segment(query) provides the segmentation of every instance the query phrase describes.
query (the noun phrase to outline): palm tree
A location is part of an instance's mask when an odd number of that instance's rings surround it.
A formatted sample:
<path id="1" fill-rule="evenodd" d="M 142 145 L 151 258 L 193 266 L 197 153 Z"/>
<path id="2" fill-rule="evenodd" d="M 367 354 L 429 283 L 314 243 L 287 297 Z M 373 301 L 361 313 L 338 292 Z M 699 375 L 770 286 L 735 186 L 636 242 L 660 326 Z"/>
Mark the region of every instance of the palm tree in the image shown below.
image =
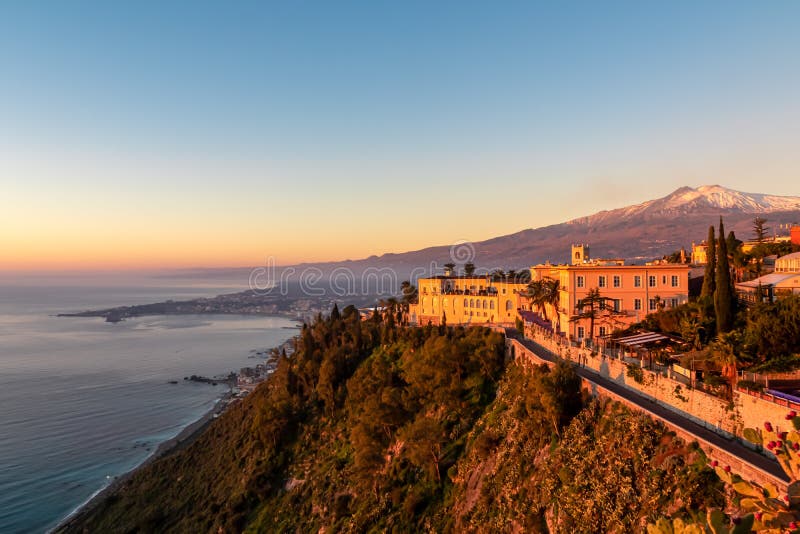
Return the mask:
<path id="1" fill-rule="evenodd" d="M 594 288 L 589 290 L 586 296 L 578 301 L 576 306 L 579 313 L 572 320 L 581 320 L 588 319 L 590 324 L 588 339 L 592 340 L 594 336 L 594 325 L 600 310 L 604 308 L 607 298 L 600 295 L 599 288 Z"/>
<path id="2" fill-rule="evenodd" d="M 556 322 L 556 331 L 560 331 L 560 315 L 558 310 L 560 301 L 560 281 L 555 279 L 547 279 L 544 284 L 544 293 L 543 302 L 545 305 L 549 305 L 553 308 L 553 312 Z"/>
<path id="3" fill-rule="evenodd" d="M 528 284 L 527 292 L 526 296 L 530 299 L 532 304 L 542 311 L 543 309 L 544 281 L 542 280 L 535 280 Z"/>

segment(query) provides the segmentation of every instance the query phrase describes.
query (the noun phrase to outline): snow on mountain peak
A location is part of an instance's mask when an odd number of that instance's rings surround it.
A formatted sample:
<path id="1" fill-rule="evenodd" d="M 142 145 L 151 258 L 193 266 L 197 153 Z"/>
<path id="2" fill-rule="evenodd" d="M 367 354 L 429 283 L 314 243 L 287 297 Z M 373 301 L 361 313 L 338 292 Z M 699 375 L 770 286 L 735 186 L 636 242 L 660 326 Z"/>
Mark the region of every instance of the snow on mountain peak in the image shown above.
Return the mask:
<path id="1" fill-rule="evenodd" d="M 800 196 L 782 196 L 741 192 L 718 185 L 704 185 L 696 188 L 685 186 L 664 197 L 623 208 L 600 212 L 591 216 L 578 219 L 570 222 L 586 222 L 591 223 L 616 219 L 624 220 L 639 215 L 647 217 L 667 217 L 701 213 L 722 213 L 726 212 L 763 213 L 781 211 L 800 210 Z"/>

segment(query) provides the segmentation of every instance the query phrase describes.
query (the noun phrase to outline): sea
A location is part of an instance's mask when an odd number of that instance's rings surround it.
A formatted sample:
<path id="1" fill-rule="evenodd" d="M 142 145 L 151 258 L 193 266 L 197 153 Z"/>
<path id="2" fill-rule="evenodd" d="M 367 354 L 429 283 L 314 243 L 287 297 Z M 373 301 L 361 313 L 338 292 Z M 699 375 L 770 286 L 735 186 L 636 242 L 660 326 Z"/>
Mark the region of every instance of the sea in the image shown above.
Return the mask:
<path id="1" fill-rule="evenodd" d="M 207 376 L 223 375 L 264 361 L 255 352 L 277 346 L 297 333 L 296 322 L 282 317 L 208 315 L 143 317 L 112 324 L 100 318 L 55 317 L 58 313 L 134 304 L 210 296 L 246 289 L 238 284 L 221 285 L 219 281 L 177 280 L 137 281 L 134 286 L 105 281 L 95 286 L 84 280 L 80 285 L 57 280 L 21 283 L 0 279 L 0 533 L 48 532 L 118 476 L 138 466 L 164 442 L 211 409 L 228 387 L 182 380 L 191 374 Z"/>

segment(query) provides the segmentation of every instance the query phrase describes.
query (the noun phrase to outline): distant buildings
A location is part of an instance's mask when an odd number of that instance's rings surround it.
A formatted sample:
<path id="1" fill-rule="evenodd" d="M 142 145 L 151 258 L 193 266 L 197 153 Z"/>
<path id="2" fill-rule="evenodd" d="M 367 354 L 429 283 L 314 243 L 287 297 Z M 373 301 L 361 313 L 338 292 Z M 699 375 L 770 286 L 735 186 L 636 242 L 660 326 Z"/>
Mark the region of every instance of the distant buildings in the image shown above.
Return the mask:
<path id="1" fill-rule="evenodd" d="M 766 302 L 772 302 L 780 297 L 794 294 L 800 296 L 800 251 L 775 259 L 773 272 L 749 281 L 736 284 L 736 290 L 739 300 L 745 303 Z"/>
<path id="2" fill-rule="evenodd" d="M 703 265 L 707 264 L 708 260 L 707 252 L 708 250 L 708 244 L 703 240 L 700 244 L 692 242 L 691 263 L 697 265 Z"/>

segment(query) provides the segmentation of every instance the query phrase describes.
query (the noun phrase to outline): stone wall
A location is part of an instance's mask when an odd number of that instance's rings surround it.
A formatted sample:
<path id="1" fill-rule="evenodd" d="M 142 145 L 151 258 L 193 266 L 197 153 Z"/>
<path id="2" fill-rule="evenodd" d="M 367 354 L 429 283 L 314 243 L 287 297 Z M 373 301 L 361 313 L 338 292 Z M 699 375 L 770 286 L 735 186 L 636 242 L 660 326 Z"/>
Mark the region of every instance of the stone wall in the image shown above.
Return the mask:
<path id="1" fill-rule="evenodd" d="M 621 361 L 591 355 L 589 351 L 572 347 L 569 351 L 546 338 L 534 336 L 534 340 L 552 352 L 596 371 L 601 375 L 650 398 L 662 405 L 702 425 L 728 437 L 734 434 L 740 435 L 741 429 L 747 427 L 759 427 L 768 420 L 778 427 L 778 417 L 784 409 L 775 404 L 753 396 L 737 392 L 735 398 L 739 403 L 730 404 L 716 397 L 694 389 L 687 388 L 681 383 L 663 375 L 642 369 L 642 383 L 627 374 L 628 364 Z M 688 442 L 697 441 L 709 458 L 719 461 L 723 465 L 729 465 L 733 471 L 746 479 L 762 485 L 766 483 L 774 484 L 784 492 L 788 488 L 785 482 L 727 452 L 698 436 L 675 425 L 644 407 L 633 403 L 593 382 L 583 379 L 584 385 L 590 392 L 616 400 L 661 422 L 680 437 Z M 507 350 L 512 351 L 517 361 L 526 366 L 531 365 L 551 364 L 523 346 L 519 341 L 507 338 Z M 675 387 L 684 386 L 679 390 Z"/>

